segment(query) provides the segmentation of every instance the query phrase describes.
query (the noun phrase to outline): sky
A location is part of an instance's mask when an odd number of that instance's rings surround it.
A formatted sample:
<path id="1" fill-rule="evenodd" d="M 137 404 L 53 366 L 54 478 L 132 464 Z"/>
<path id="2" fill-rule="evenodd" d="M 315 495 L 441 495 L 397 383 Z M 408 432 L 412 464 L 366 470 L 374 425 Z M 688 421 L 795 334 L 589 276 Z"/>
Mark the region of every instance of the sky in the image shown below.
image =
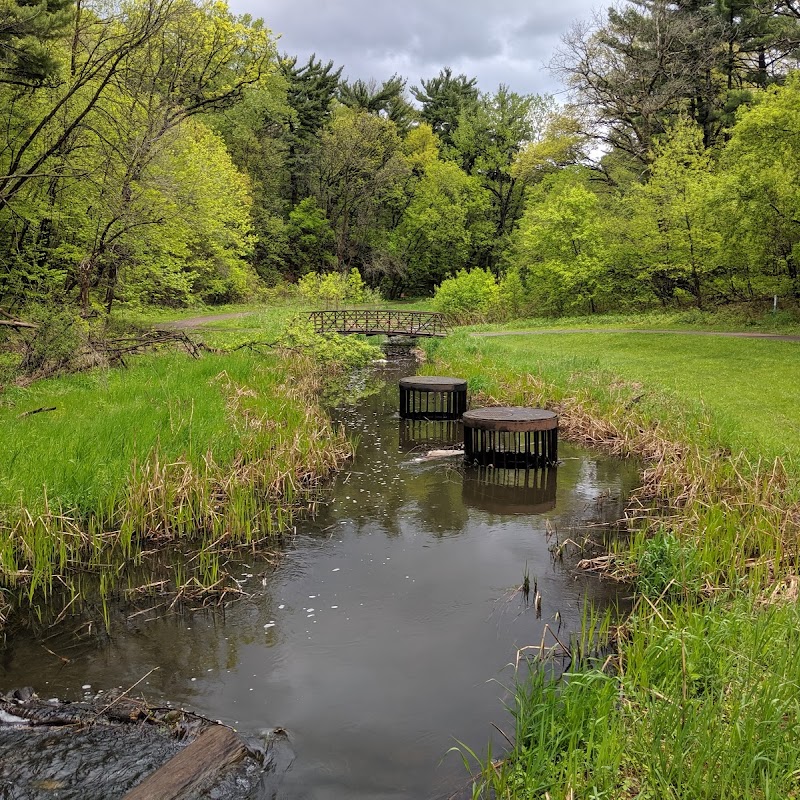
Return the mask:
<path id="1" fill-rule="evenodd" d="M 561 93 L 563 89 L 558 77 L 546 69 L 563 35 L 576 20 L 590 21 L 594 11 L 602 11 L 611 0 L 430 0 L 246 0 L 229 0 L 231 11 L 263 18 L 273 33 L 279 34 L 278 51 L 297 56 L 300 64 L 311 54 L 344 66 L 343 75 L 349 78 L 381 81 L 396 73 L 408 79 L 408 88 L 436 75 L 444 66 L 478 79 L 478 87 L 485 92 L 494 92 L 502 82 L 517 93 Z"/>

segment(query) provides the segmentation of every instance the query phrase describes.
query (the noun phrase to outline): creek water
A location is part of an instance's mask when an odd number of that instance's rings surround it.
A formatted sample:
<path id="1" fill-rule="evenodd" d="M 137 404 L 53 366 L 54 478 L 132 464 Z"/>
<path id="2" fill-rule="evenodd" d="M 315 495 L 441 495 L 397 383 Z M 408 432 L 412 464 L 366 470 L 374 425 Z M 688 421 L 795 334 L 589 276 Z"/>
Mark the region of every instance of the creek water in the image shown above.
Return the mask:
<path id="1" fill-rule="evenodd" d="M 466 471 L 459 459 L 419 460 L 429 445 L 459 435 L 452 423 L 408 423 L 397 418 L 397 379 L 414 371 L 413 361 L 396 357 L 354 378 L 362 391 L 357 401 L 339 406 L 333 414 L 359 441 L 356 458 L 337 478 L 314 520 L 301 523 L 283 555 L 272 564 L 247 558 L 235 565 L 235 574 L 247 595 L 223 610 L 173 614 L 115 609 L 107 633 L 63 624 L 44 636 L 16 635 L 0 655 L 0 686 L 31 685 L 44 697 L 80 698 L 85 691 L 130 686 L 148 675 L 136 688 L 151 702 L 168 701 L 230 724 L 247 736 L 277 725 L 287 730 L 296 759 L 279 784 L 265 784 L 250 797 L 323 800 L 450 797 L 469 782 L 459 755 L 448 751 L 460 741 L 482 754 L 490 740 L 496 753 L 505 745 L 492 723 L 513 734 L 513 721 L 502 703 L 510 701 L 517 649 L 540 643 L 547 624 L 564 640 L 579 629 L 585 601 L 602 607 L 617 600 L 618 588 L 577 570 L 570 546 L 561 559 L 553 551 L 568 538 L 581 542 L 597 524 L 619 519 L 638 474 L 634 465 L 560 443 L 560 467 L 534 486 L 508 487 L 494 475 Z M 526 570 L 541 596 L 540 611 L 517 590 Z"/>

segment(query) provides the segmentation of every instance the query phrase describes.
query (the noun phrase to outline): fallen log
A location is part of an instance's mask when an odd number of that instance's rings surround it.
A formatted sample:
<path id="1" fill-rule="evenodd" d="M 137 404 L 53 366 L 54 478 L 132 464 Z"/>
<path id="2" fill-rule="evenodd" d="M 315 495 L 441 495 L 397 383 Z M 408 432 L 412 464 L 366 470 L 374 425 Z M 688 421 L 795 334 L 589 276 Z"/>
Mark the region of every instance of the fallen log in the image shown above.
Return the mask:
<path id="1" fill-rule="evenodd" d="M 225 769 L 243 759 L 248 751 L 242 739 L 230 728 L 221 725 L 217 725 L 206 729 L 190 744 L 124 796 L 123 800 L 181 800 L 198 797 L 202 786 Z"/>

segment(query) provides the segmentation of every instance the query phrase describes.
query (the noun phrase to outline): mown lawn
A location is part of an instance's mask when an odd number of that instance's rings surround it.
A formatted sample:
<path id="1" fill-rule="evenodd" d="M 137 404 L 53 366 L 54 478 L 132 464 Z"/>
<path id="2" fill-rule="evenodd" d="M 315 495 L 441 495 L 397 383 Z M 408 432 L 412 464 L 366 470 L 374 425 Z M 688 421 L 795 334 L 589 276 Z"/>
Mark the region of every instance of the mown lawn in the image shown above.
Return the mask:
<path id="1" fill-rule="evenodd" d="M 460 347 L 480 354 L 482 362 L 510 374 L 538 373 L 549 383 L 603 387 L 622 380 L 630 384 L 637 403 L 648 404 L 658 395 L 670 398 L 676 407 L 683 406 L 687 415 L 708 416 L 714 429 L 707 432 L 710 443 L 746 452 L 752 457 L 800 459 L 800 342 L 671 334 L 611 333 L 544 333 L 459 340 L 441 343 L 436 355 L 444 360 L 454 356 Z"/>

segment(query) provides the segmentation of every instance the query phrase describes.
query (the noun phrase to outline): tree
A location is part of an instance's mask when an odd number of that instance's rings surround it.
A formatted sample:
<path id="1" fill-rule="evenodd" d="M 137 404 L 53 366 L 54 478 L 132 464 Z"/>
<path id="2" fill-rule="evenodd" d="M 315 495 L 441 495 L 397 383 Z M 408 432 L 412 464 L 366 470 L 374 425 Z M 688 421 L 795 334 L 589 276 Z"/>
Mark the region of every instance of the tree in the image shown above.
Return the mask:
<path id="1" fill-rule="evenodd" d="M 650 178 L 646 184 L 633 187 L 629 199 L 632 208 L 631 223 L 635 247 L 640 263 L 639 276 L 650 283 L 656 295 L 664 302 L 672 300 L 682 292 L 690 294 L 699 309 L 706 305 L 712 288 L 710 281 L 715 275 L 720 239 L 714 225 L 713 212 L 715 187 L 710 153 L 704 148 L 702 132 L 695 123 L 685 117 L 678 119 L 669 132 L 656 143 Z"/>
<path id="2" fill-rule="evenodd" d="M 413 290 L 429 292 L 446 278 L 469 265 L 491 237 L 493 225 L 489 221 L 490 197 L 477 178 L 468 175 L 452 162 L 433 161 L 428 164 L 397 229 L 392 236 L 393 250 L 409 267 L 404 281 L 405 287 Z"/>
<path id="3" fill-rule="evenodd" d="M 398 75 L 394 75 L 379 85 L 374 80 L 367 82 L 359 79 L 351 83 L 343 80 L 339 87 L 338 99 L 345 106 L 385 117 L 395 123 L 399 130 L 404 132 L 408 130 L 414 115 L 414 110 L 405 98 L 404 93 L 406 80 Z"/>
<path id="4" fill-rule="evenodd" d="M 336 238 L 328 220 L 323 211 L 318 205 L 314 197 L 308 197 L 303 200 L 290 212 L 286 232 L 288 243 L 287 261 L 292 271 L 294 277 L 299 277 L 310 271 L 323 272 L 336 265 L 334 250 Z"/>
<path id="5" fill-rule="evenodd" d="M 534 111 L 548 107 L 552 104 L 549 99 L 531 95 L 520 95 L 501 85 L 496 93 L 481 95 L 477 105 L 461 114 L 458 125 L 452 136 L 452 152 L 465 171 L 479 178 L 492 198 L 492 214 L 495 230 L 495 247 L 484 255 L 485 266 L 496 267 L 497 255 L 514 224 L 521 214 L 524 184 L 512 167 L 522 148 L 534 137 Z"/>
<path id="6" fill-rule="evenodd" d="M 380 222 L 393 213 L 393 206 L 403 199 L 402 185 L 408 174 L 408 168 L 399 151 L 400 142 L 395 125 L 391 122 L 363 111 L 341 108 L 321 136 L 320 147 L 311 169 L 311 185 L 319 206 L 323 208 L 336 236 L 336 258 L 339 271 L 346 271 L 365 262 L 381 233 Z"/>
<path id="7" fill-rule="evenodd" d="M 421 87 L 414 86 L 411 90 L 413 96 L 421 105 L 420 116 L 423 121 L 427 122 L 438 136 L 445 147 L 452 145 L 452 137 L 457 127 L 462 113 L 475 107 L 478 101 L 477 78 L 468 78 L 463 74 L 454 77 L 450 67 L 445 67 L 440 71 L 439 75 L 428 80 L 421 80 Z"/>
<path id="8" fill-rule="evenodd" d="M 72 80 L 62 87 L 37 93 L 42 103 L 31 107 L 27 123 L 32 130 L 19 146 L 13 143 L 10 169 L 28 168 L 26 175 L 10 174 L 0 181 L 6 205 L 27 203 L 24 224 L 14 229 L 12 254 L 33 249 L 36 258 L 62 267 L 67 291 L 77 288 L 83 310 L 88 310 L 91 290 L 103 286 L 107 309 L 113 304 L 120 268 L 131 265 L 138 249 L 134 244 L 143 231 L 167 223 L 162 201 L 164 174 L 157 171 L 165 149 L 175 146 L 173 132 L 192 116 L 229 107 L 240 99 L 246 87 L 257 85 L 274 62 L 274 45 L 260 21 L 234 18 L 220 1 L 200 6 L 186 0 L 174 0 L 161 6 L 132 4 L 121 18 L 99 21 L 84 8 L 77 17 L 71 55 Z M 21 216 L 16 208 L 6 218 L 11 228 Z M 159 174 L 160 188 L 152 186 L 153 171 Z M 18 267 L 13 258 L 7 262 L 7 271 Z"/>
<path id="9" fill-rule="evenodd" d="M 531 193 L 518 228 L 512 238 L 509 260 L 525 282 L 530 303 L 537 311 L 546 313 L 587 310 L 593 313 L 597 310 L 599 300 L 610 295 L 606 276 L 610 259 L 607 231 L 599 198 L 585 186 L 580 178 L 572 172 L 563 172 Z"/>
<path id="10" fill-rule="evenodd" d="M 619 7 L 609 8 L 606 20 L 597 19 L 593 24 L 577 23 L 564 38 L 562 47 L 552 64 L 572 89 L 576 106 L 592 124 L 588 132 L 611 147 L 620 150 L 646 164 L 655 137 L 663 133 L 672 119 L 693 103 L 696 116 L 702 117 L 701 123 L 710 126 L 713 122 L 710 104 L 716 93 L 713 70 L 717 63 L 721 26 L 710 19 L 687 13 L 679 13 L 669 0 L 633 0 Z"/>
<path id="11" fill-rule="evenodd" d="M 52 46 L 66 34 L 74 16 L 74 0 L 6 0 L 0 13 L 0 83 L 24 87 L 39 87 L 56 79 L 62 62 L 54 51 Z"/>
<path id="12" fill-rule="evenodd" d="M 289 175 L 288 195 L 292 208 L 299 202 L 302 186 L 306 178 L 318 142 L 317 136 L 330 119 L 333 102 L 336 96 L 343 67 L 335 69 L 331 60 L 324 64 L 312 54 L 305 65 L 298 67 L 296 57 L 283 56 L 281 68 L 287 83 L 287 102 L 292 111 L 288 120 L 285 138 L 288 149 L 286 163 Z"/>
<path id="13" fill-rule="evenodd" d="M 775 293 L 800 298 L 800 76 L 796 73 L 788 78 L 784 87 L 773 86 L 750 108 L 742 110 L 729 142 L 721 156 L 722 212 L 719 216 L 724 234 L 724 251 L 729 263 L 737 267 L 745 282 L 746 291 L 758 295 Z"/>
<path id="14" fill-rule="evenodd" d="M 163 29 L 170 12 L 170 0 L 150 0 L 150 2 L 134 5 L 125 16 L 101 18 L 86 6 L 76 14 L 69 58 L 68 78 L 56 88 L 37 92 L 35 101 L 21 108 L 16 96 L 4 105 L 6 140 L 0 171 L 0 212 L 9 206 L 30 181 L 46 179 L 51 175 L 44 167 L 50 159 L 62 157 L 87 117 L 107 90 L 127 56 L 143 46 Z"/>
<path id="15" fill-rule="evenodd" d="M 642 164 L 647 164 L 656 137 L 662 135 L 679 115 L 686 114 L 700 126 L 706 148 L 721 141 L 737 107 L 749 97 L 751 89 L 784 78 L 791 61 L 786 59 L 800 44 L 800 28 L 787 16 L 780 18 L 781 3 L 775 6 L 765 0 L 629 0 L 622 5 L 610 8 L 605 19 L 596 19 L 593 24 L 578 23 L 567 35 L 552 65 L 572 88 L 576 105 L 585 112 L 590 124 L 586 131 L 611 147 L 623 151 Z"/>

